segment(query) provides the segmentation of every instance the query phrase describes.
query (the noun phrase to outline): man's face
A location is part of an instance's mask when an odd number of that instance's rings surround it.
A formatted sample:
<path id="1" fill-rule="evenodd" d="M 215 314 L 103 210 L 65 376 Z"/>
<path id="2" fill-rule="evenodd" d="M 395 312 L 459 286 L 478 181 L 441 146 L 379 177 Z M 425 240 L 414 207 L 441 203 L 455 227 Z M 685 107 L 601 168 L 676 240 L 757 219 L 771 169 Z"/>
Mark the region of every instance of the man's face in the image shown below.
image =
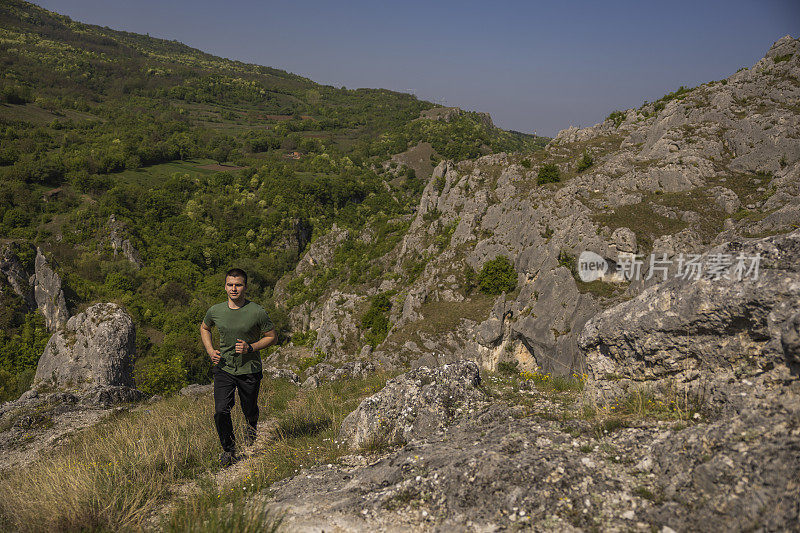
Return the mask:
<path id="1" fill-rule="evenodd" d="M 243 277 L 227 276 L 225 284 L 225 288 L 228 295 L 232 300 L 236 300 L 240 298 L 245 294 L 246 284 Z"/>

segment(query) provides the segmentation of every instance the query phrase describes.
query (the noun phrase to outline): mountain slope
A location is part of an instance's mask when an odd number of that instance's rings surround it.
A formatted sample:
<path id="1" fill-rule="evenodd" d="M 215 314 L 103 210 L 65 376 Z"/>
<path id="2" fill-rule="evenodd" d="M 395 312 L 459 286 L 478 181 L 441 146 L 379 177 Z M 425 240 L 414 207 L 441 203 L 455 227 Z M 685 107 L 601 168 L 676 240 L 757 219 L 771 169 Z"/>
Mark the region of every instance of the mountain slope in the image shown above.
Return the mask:
<path id="1" fill-rule="evenodd" d="M 319 332 L 314 347 L 337 357 L 352 356 L 366 340 L 366 325 L 355 328 L 369 302 L 380 294 L 390 297 L 391 309 L 385 313 L 392 328 L 373 356 L 398 365 L 433 351 L 441 361 L 469 356 L 494 369 L 502 361 L 518 362 L 520 368 L 569 375 L 586 368 L 575 341 L 584 323 L 601 309 L 634 296 L 659 278 L 647 280 L 651 252 L 675 262 L 680 253 L 700 253 L 715 243 L 738 236 L 764 236 L 790 231 L 800 223 L 800 50 L 797 40 L 787 36 L 775 43 L 760 62 L 727 78 L 692 89 L 683 88 L 641 108 L 612 113 L 604 122 L 589 128 L 563 130 L 544 150 L 531 157 L 508 154 L 489 155 L 474 161 L 440 163 L 426 187 L 407 233 L 392 251 L 371 263 L 384 276 L 359 284 L 329 281 L 334 291 L 320 300 L 306 302 L 289 313 L 295 328 L 311 326 Z M 578 279 L 576 268 L 578 255 L 587 249 L 617 263 L 623 255 L 637 253 L 644 258 L 641 280 L 599 280 L 587 284 Z M 504 296 L 492 297 L 475 292 L 475 273 L 499 254 L 508 257 L 516 270 L 516 288 Z M 321 270 L 340 266 L 334 253 L 311 250 L 311 256 L 331 257 L 330 263 L 302 261 L 293 277 L 312 287 Z M 544 169 L 557 169 L 559 182 L 541 184 Z M 333 305 L 335 301 L 356 303 L 351 307 Z M 292 286 L 285 278 L 276 290 Z M 355 236 L 370 243 L 370 233 Z M 321 240 L 321 248 L 336 246 Z"/>

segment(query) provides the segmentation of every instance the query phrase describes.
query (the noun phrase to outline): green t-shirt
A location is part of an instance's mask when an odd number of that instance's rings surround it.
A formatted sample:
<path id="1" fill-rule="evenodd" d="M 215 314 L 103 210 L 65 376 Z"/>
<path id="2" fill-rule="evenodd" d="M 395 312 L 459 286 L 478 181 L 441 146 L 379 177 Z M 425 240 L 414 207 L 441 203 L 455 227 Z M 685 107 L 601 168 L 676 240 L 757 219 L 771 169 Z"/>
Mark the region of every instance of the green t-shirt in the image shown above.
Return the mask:
<path id="1" fill-rule="evenodd" d="M 207 312 L 203 322 L 210 327 L 216 326 L 219 332 L 220 342 L 220 360 L 218 364 L 219 368 L 229 373 L 238 375 L 261 372 L 262 366 L 259 352 L 255 349 L 252 353 L 238 354 L 235 350 L 236 339 L 242 339 L 251 344 L 262 338 L 264 333 L 274 329 L 273 323 L 263 307 L 249 300 L 239 309 L 229 309 L 227 301 L 213 305 Z"/>

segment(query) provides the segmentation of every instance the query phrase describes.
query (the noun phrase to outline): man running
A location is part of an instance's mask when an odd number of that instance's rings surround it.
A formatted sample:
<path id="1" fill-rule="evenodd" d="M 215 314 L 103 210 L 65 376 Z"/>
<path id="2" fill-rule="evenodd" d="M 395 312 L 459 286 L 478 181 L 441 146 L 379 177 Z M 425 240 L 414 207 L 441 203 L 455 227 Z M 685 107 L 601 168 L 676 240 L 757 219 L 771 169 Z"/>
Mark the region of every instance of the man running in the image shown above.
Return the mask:
<path id="1" fill-rule="evenodd" d="M 273 324 L 263 307 L 245 298 L 247 275 L 242 269 L 234 268 L 226 272 L 225 284 L 228 300 L 214 305 L 208 310 L 200 326 L 201 339 L 213 363 L 215 415 L 214 420 L 223 450 L 220 461 L 224 468 L 236 461 L 235 440 L 231 418 L 231 410 L 235 403 L 234 392 L 237 388 L 243 413 L 247 421 L 246 444 L 254 443 L 259 412 L 257 399 L 262 377 L 262 366 L 259 351 L 274 343 L 276 338 Z M 211 329 L 215 326 L 219 329 L 220 349 L 214 349 Z"/>

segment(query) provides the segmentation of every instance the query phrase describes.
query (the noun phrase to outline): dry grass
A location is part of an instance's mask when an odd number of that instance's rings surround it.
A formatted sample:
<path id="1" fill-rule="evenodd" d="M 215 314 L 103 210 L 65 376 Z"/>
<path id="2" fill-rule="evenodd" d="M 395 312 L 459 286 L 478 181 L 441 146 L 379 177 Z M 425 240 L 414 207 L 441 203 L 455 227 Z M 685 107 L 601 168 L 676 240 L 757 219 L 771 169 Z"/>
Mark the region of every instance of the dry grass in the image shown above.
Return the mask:
<path id="1" fill-rule="evenodd" d="M 259 400 L 263 417 L 277 417 L 280 429 L 263 452 L 249 460 L 250 470 L 223 491 L 211 479 L 219 468 L 218 455 L 221 450 L 213 423 L 213 402 L 210 397 L 174 397 L 114 416 L 75 437 L 69 444 L 25 467 L 8 472 L 0 481 L 0 529 L 17 531 L 127 531 L 144 529 L 150 519 L 166 506 L 173 505 L 175 510 L 163 525 L 168 530 L 193 531 L 258 531 L 274 529 L 276 520 L 257 509 L 244 506 L 241 498 L 261 490 L 306 466 L 334 461 L 346 451 L 336 440 L 341 420 L 365 397 L 380 389 L 388 377 L 377 375 L 364 380 L 335 382 L 308 393 L 285 381 L 264 379 Z M 201 487 L 200 492 L 188 497 L 176 493 L 174 488 L 193 481 Z M 243 420 L 237 406 L 234 416 L 237 438 L 242 441 Z"/>
<path id="2" fill-rule="evenodd" d="M 194 475 L 212 466 L 217 443 L 212 423 L 212 407 L 207 403 L 199 403 L 190 398 L 173 398 L 140 411 L 116 416 L 81 434 L 68 446 L 26 467 L 10 472 L 0 483 L 0 489 L 4 496 L 0 502 L 0 515 L 11 529 L 21 531 L 67 531 L 91 529 L 128 530 L 140 525 L 167 495 L 170 484 Z"/>

